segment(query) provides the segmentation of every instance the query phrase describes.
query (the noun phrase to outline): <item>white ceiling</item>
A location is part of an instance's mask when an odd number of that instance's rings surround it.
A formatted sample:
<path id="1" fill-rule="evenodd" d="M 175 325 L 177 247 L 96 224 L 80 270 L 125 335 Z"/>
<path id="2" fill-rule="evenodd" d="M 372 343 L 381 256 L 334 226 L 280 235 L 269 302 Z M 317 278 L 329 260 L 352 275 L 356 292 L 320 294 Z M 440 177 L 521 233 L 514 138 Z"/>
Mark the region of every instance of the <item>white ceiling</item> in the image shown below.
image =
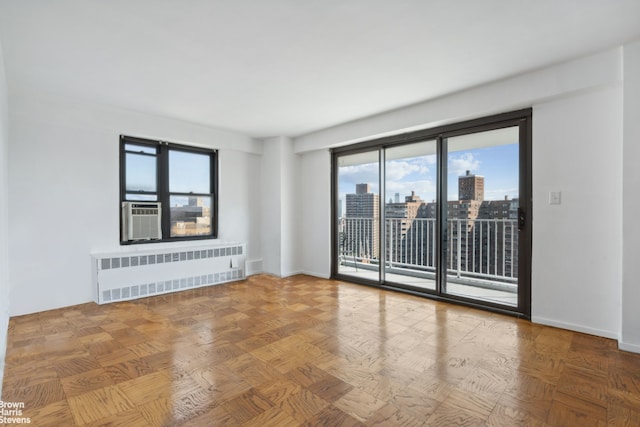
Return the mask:
<path id="1" fill-rule="evenodd" d="M 40 91 L 242 132 L 254 137 L 295 136 L 439 96 L 615 46 L 640 38 L 640 0 L 181 0 L 0 0 L 0 37 L 10 92 L 24 90 Z"/>

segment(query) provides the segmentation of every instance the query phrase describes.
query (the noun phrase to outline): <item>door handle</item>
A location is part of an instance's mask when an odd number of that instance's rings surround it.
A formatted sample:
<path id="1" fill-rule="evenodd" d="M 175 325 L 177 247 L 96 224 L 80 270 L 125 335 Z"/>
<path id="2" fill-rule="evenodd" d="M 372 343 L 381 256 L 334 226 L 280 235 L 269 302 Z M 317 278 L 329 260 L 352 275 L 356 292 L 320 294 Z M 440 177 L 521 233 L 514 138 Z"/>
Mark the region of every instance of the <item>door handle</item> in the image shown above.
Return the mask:
<path id="1" fill-rule="evenodd" d="M 522 230 L 526 225 L 526 215 L 524 209 L 523 210 L 520 206 L 518 209 L 518 230 Z"/>

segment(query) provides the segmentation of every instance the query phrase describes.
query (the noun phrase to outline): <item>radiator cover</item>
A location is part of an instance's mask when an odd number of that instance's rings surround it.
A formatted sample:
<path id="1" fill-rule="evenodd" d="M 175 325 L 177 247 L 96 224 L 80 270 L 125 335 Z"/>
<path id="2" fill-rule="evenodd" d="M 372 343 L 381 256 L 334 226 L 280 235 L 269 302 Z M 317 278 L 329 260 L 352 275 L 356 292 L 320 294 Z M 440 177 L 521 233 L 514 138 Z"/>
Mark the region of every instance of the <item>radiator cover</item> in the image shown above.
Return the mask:
<path id="1" fill-rule="evenodd" d="M 246 275 L 245 263 L 246 253 L 246 245 L 239 243 L 226 243 L 213 245 L 189 247 L 176 247 L 161 249 L 130 252 L 96 253 L 91 254 L 94 285 L 96 290 L 95 301 L 99 304 L 136 299 L 244 279 Z"/>

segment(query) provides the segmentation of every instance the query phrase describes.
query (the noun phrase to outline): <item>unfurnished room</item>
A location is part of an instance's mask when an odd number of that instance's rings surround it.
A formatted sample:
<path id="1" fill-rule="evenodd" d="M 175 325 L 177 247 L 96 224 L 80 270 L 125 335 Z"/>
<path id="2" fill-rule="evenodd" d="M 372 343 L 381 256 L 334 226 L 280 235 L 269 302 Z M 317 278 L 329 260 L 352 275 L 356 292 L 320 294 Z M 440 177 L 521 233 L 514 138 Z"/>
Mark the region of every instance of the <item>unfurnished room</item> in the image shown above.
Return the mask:
<path id="1" fill-rule="evenodd" d="M 401 0 L 188 0 L 184 1 L 0 0 L 0 424 L 65 426 L 640 426 L 640 166 L 640 0 Z"/>

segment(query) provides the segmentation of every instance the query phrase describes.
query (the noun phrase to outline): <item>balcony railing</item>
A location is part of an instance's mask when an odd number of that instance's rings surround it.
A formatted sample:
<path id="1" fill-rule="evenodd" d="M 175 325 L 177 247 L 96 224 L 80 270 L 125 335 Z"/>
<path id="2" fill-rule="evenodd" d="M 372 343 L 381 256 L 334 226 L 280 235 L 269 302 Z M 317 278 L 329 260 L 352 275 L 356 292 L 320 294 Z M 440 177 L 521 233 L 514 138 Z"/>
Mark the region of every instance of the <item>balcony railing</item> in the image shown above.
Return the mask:
<path id="1" fill-rule="evenodd" d="M 518 233 L 516 219 L 448 219 L 446 233 L 446 254 L 447 274 L 450 279 L 487 281 L 498 284 L 516 284 L 518 276 Z M 435 219 L 427 218 L 388 218 L 384 229 L 385 237 L 384 265 L 387 271 L 403 271 L 410 275 L 420 274 L 434 277 L 436 266 L 436 226 Z M 341 265 L 367 269 L 378 268 L 383 251 L 379 248 L 379 220 L 375 218 L 341 218 L 339 222 L 339 255 Z"/>

